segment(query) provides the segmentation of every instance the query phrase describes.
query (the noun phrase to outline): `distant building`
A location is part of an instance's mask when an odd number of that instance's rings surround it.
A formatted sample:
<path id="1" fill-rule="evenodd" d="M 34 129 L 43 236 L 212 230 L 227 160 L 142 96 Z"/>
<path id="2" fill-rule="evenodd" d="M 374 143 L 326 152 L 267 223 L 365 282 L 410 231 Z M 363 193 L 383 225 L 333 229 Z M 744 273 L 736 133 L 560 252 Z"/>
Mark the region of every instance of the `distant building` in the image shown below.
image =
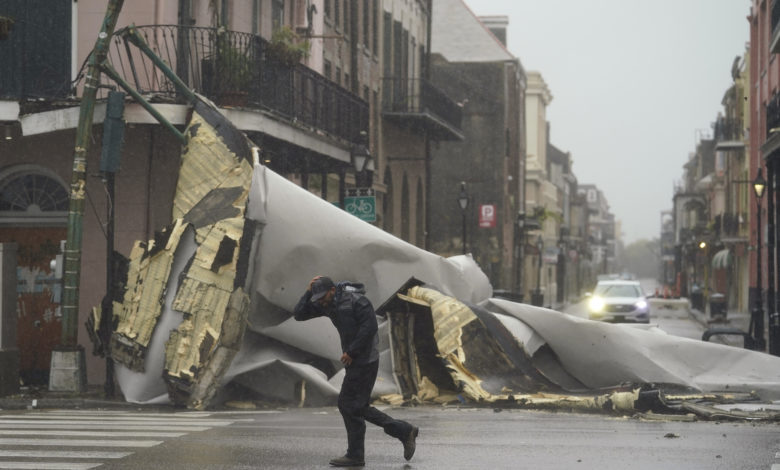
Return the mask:
<path id="1" fill-rule="evenodd" d="M 433 0 L 432 54 L 431 80 L 462 106 L 462 128 L 464 142 L 443 142 L 433 149 L 429 249 L 444 256 L 462 252 L 463 241 L 462 212 L 457 202 L 463 181 L 470 203 L 466 210 L 466 247 L 489 277 L 495 289 L 519 291 L 524 283 L 520 277 L 521 235 L 517 224 L 519 212 L 524 208 L 525 118 L 525 73 L 519 59 L 510 53 L 500 38 L 506 38 L 507 17 L 490 17 L 483 22 L 471 12 L 462 0 Z"/>

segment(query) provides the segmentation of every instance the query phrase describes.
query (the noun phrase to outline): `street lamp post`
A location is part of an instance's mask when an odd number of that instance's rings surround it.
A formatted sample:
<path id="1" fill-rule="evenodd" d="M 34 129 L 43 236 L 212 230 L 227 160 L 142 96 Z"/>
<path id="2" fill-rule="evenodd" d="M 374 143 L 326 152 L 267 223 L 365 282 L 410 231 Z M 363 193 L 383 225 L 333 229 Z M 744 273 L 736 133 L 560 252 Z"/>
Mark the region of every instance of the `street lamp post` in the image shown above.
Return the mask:
<path id="1" fill-rule="evenodd" d="M 764 329 L 764 316 L 762 296 L 762 271 L 761 248 L 761 223 L 762 197 L 766 186 L 766 182 L 762 175 L 762 169 L 759 167 L 757 176 L 752 182 L 757 204 L 757 264 L 757 289 L 755 305 L 751 313 L 750 332 L 754 342 L 754 349 L 761 351 L 765 350 Z"/>
<path id="2" fill-rule="evenodd" d="M 466 183 L 461 181 L 461 187 L 460 192 L 458 198 L 458 202 L 461 209 L 462 215 L 462 253 L 466 255 L 466 210 L 468 206 L 469 202 L 469 197 L 466 191 Z"/>

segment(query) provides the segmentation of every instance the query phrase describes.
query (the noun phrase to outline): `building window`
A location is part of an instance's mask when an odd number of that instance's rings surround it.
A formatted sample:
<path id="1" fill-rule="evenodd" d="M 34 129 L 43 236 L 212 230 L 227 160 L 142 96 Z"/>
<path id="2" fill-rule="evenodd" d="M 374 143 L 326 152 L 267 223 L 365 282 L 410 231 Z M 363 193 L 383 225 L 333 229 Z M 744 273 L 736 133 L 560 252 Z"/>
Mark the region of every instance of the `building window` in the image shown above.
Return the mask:
<path id="1" fill-rule="evenodd" d="M 324 15 L 329 18 L 330 18 L 332 13 L 331 6 L 331 0 L 324 0 Z"/>
<path id="2" fill-rule="evenodd" d="M 325 58 L 323 65 L 323 71 L 324 75 L 327 79 L 332 80 L 332 65 L 330 61 L 326 59 Z"/>
<path id="3" fill-rule="evenodd" d="M 336 68 L 335 75 L 333 81 L 337 84 L 341 85 L 341 68 L 337 66 Z"/>
<path id="4" fill-rule="evenodd" d="M 373 0 L 372 17 L 372 50 L 374 55 L 378 55 L 378 44 L 379 46 L 378 36 L 379 8 L 378 0 Z"/>
<path id="5" fill-rule="evenodd" d="M 21 219 L 27 220 L 56 218 L 66 222 L 69 208 L 69 194 L 65 186 L 52 176 L 47 175 L 42 172 L 32 168 L 19 168 L 0 177 L 0 222 L 16 223 Z"/>
<path id="6" fill-rule="evenodd" d="M 222 0 L 221 5 L 220 11 L 221 21 L 221 25 L 226 27 L 227 29 L 229 22 L 228 23 L 229 14 L 229 8 L 228 1 L 226 0 Z"/>
<path id="7" fill-rule="evenodd" d="M 334 20 L 334 24 L 336 28 L 340 28 L 341 25 L 340 20 L 340 16 L 341 4 L 342 0 L 334 0 L 334 8 L 333 12 L 334 14 L 333 18 Z"/>
<path id="8" fill-rule="evenodd" d="M 370 27 L 370 0 L 363 0 L 362 5 L 363 13 L 362 17 L 363 23 L 363 41 L 366 49 L 369 49 Z"/>
<path id="9" fill-rule="evenodd" d="M 271 11 L 273 31 L 275 31 L 285 25 L 285 21 L 284 16 L 285 4 L 284 0 L 272 0 L 272 13 Z"/>
<path id="10" fill-rule="evenodd" d="M 252 32 L 255 36 L 260 34 L 261 3 L 261 0 L 253 0 L 252 5 Z"/>

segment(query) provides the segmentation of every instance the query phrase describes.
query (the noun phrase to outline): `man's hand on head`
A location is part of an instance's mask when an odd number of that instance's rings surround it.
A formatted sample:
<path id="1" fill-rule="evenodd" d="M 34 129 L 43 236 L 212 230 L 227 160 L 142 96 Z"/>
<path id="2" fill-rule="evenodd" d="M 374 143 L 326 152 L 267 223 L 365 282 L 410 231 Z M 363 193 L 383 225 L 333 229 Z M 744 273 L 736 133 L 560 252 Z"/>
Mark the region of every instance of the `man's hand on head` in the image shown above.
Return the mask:
<path id="1" fill-rule="evenodd" d="M 317 275 L 310 281 L 308 289 L 310 292 L 312 289 L 313 283 L 317 280 L 322 277 L 321 275 Z"/>
<path id="2" fill-rule="evenodd" d="M 346 352 L 344 352 L 341 357 L 340 360 L 342 363 L 348 366 L 351 365 L 351 364 L 353 360 Z"/>

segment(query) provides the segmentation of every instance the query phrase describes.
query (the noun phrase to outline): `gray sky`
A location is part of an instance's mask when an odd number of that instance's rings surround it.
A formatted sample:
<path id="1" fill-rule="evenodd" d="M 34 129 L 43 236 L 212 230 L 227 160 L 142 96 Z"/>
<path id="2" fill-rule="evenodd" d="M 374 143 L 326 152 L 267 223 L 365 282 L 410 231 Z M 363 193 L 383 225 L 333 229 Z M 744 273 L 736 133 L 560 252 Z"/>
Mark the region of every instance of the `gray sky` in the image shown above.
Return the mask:
<path id="1" fill-rule="evenodd" d="M 721 101 L 731 82 L 731 66 L 735 57 L 744 53 L 749 37 L 750 0 L 464 0 L 476 15 L 509 15 L 508 49 L 521 60 L 525 69 L 540 71 L 554 96 L 547 113 L 551 128 L 551 142 L 561 150 L 571 152 L 578 181 L 583 184 L 594 183 L 603 190 L 614 214 L 623 222 L 624 242 L 660 236 L 660 211 L 672 208 L 673 182 L 680 180 L 683 165 L 695 147 L 697 130 L 711 131 L 711 125 L 722 108 Z"/>

